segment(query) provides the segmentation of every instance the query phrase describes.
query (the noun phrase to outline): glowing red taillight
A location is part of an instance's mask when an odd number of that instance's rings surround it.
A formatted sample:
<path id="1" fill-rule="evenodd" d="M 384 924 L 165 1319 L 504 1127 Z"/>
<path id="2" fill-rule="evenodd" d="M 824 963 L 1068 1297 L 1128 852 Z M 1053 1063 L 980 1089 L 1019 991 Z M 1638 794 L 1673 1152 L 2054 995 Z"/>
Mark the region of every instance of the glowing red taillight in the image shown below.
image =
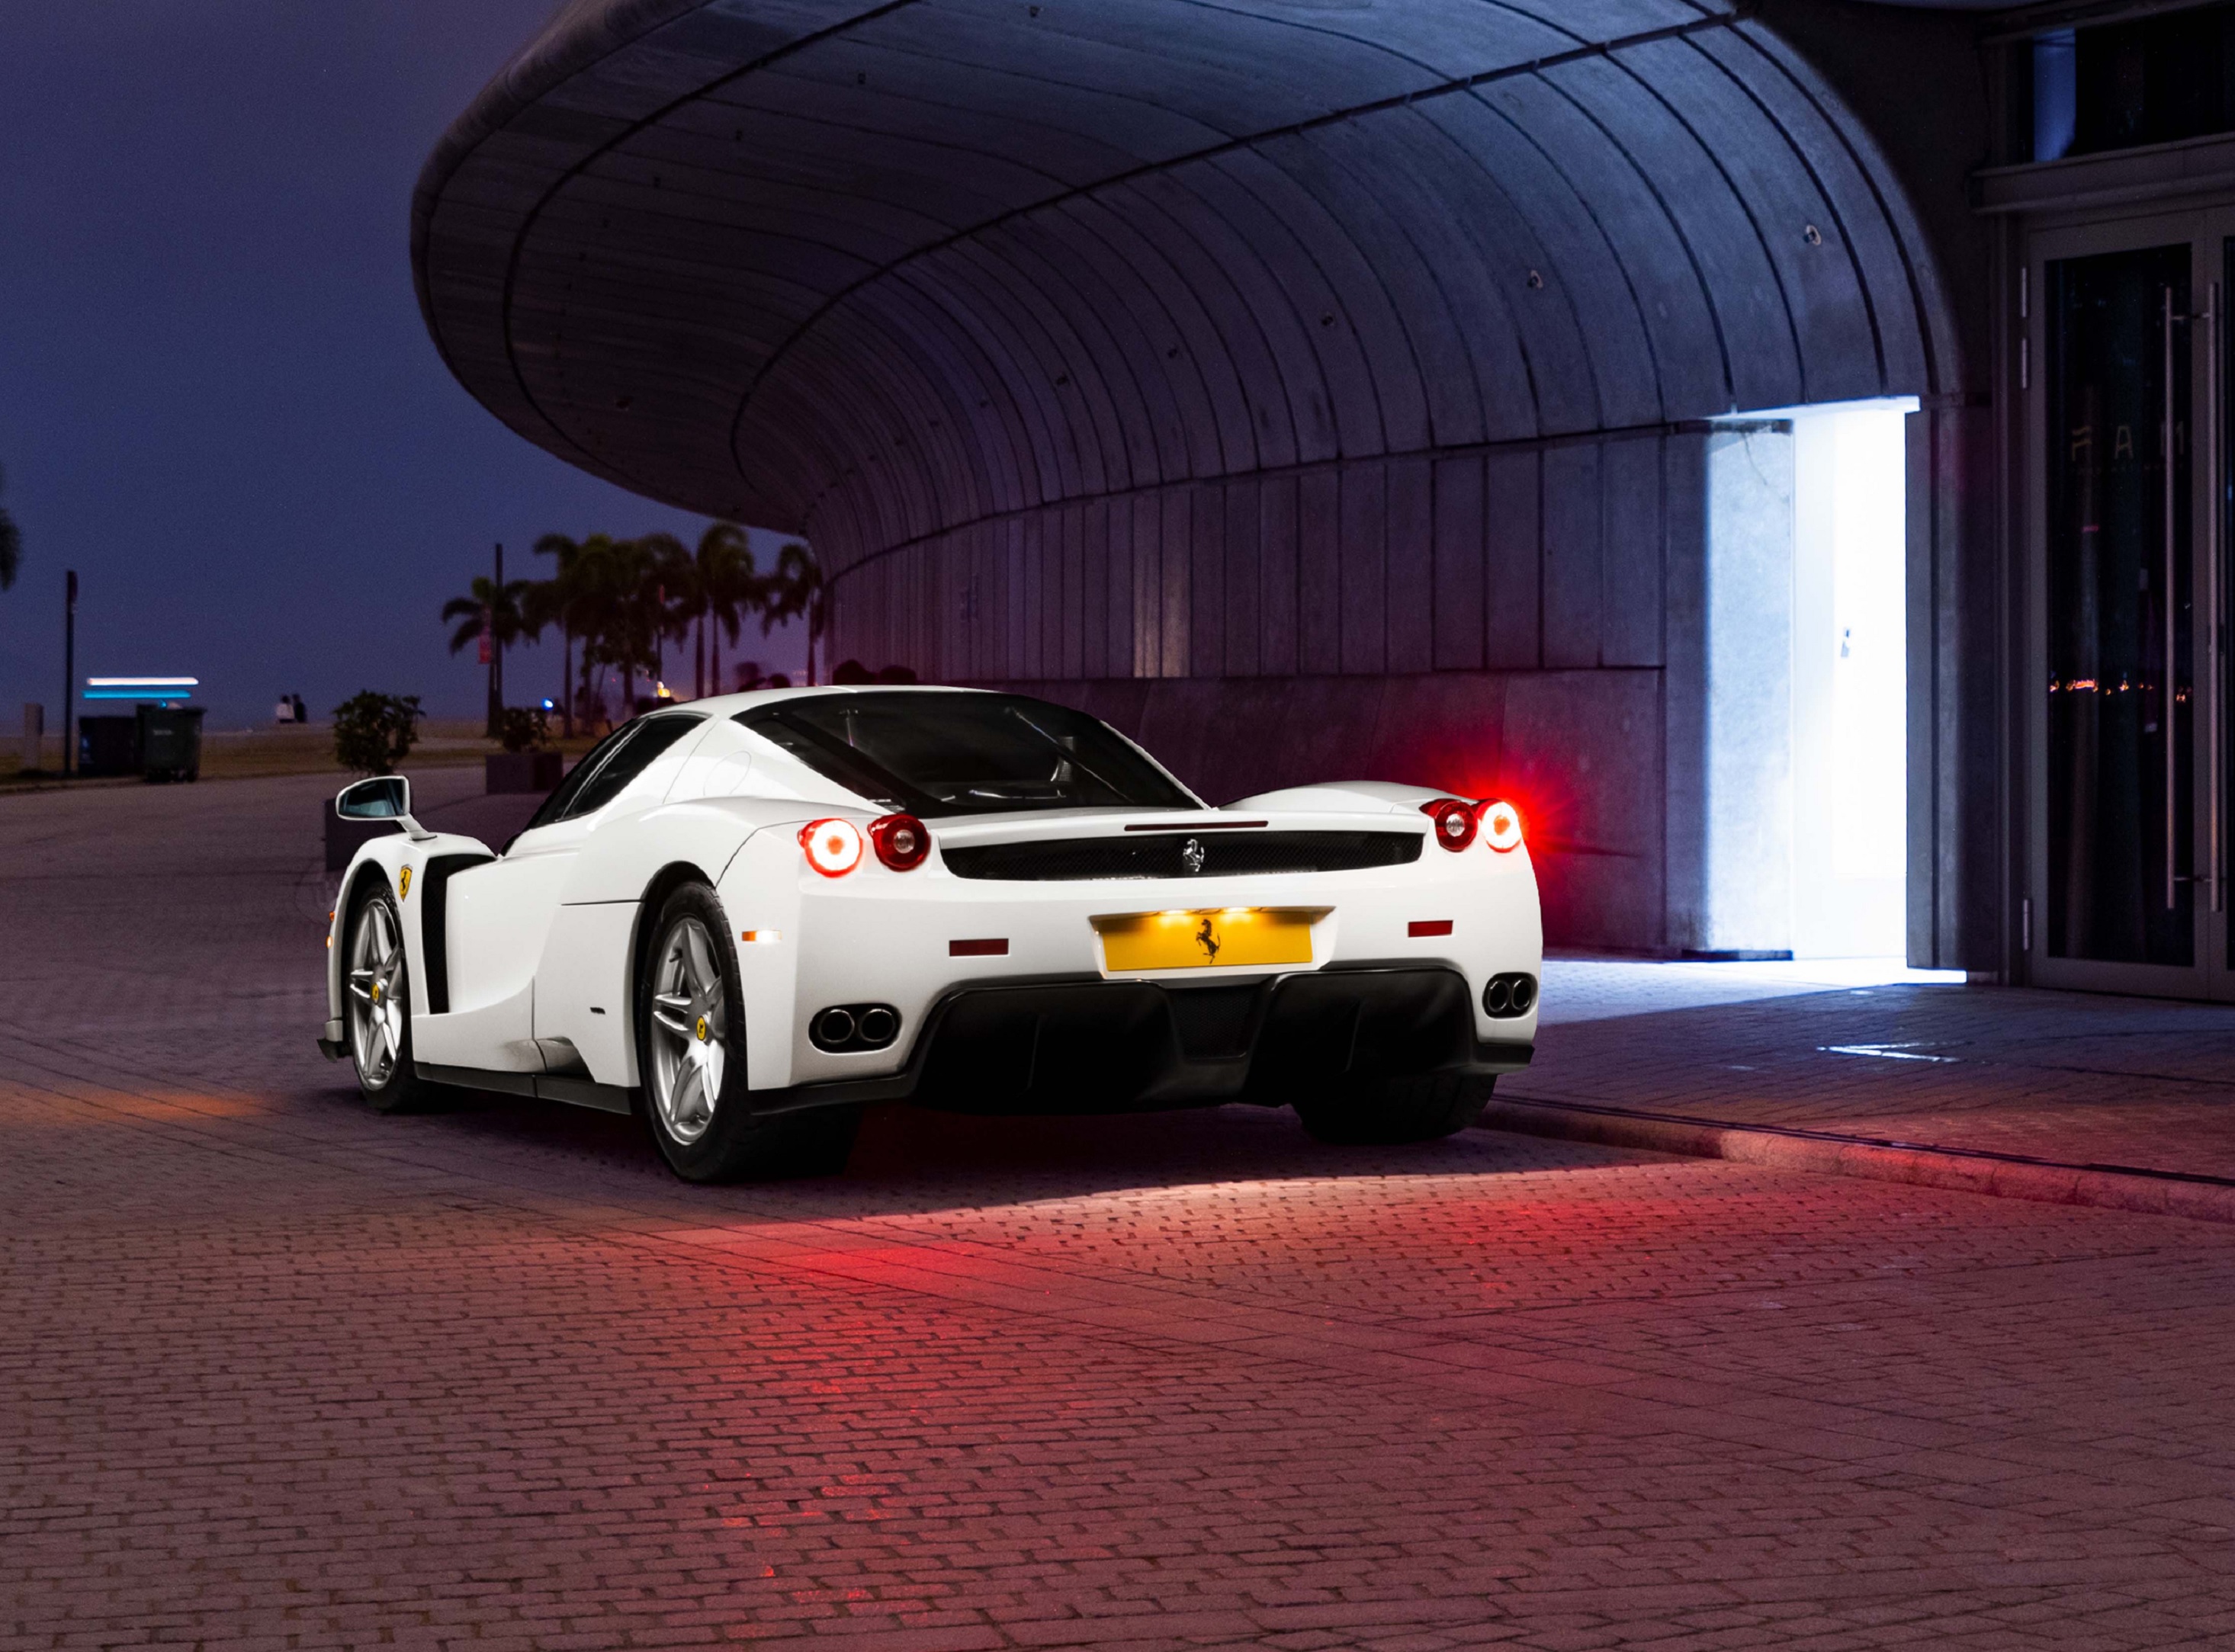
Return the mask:
<path id="1" fill-rule="evenodd" d="M 930 842 L 928 832 L 919 819 L 907 813 L 888 814 L 872 822 L 868 830 L 870 841 L 881 862 L 891 870 L 902 872 L 921 865 L 927 856 Z"/>
<path id="2" fill-rule="evenodd" d="M 1509 852 L 1520 846 L 1524 839 L 1517 808 L 1503 800 L 1485 800 L 1476 806 L 1485 839 L 1491 848 L 1498 852 Z"/>
<path id="3" fill-rule="evenodd" d="M 1432 818 L 1435 839 L 1445 849 L 1455 852 L 1465 849 L 1474 839 L 1477 831 L 1477 819 L 1473 806 L 1456 799 L 1439 798 L 1420 805 L 1421 810 Z"/>
<path id="4" fill-rule="evenodd" d="M 863 858 L 864 846 L 862 832 L 851 822 L 842 819 L 828 818 L 810 822 L 798 832 L 799 840 L 809 865 L 820 874 L 830 878 L 842 877 L 855 870 Z"/>

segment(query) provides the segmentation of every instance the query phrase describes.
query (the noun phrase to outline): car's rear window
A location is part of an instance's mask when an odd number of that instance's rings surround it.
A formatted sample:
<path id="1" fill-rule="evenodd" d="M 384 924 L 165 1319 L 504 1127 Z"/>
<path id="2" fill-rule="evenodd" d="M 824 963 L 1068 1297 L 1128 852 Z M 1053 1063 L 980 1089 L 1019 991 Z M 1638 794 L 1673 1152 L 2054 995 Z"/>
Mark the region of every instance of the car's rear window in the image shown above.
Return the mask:
<path id="1" fill-rule="evenodd" d="M 1200 808 L 1203 805 L 1128 741 L 1097 719 L 1056 704 L 1025 696 L 973 692 L 869 691 L 789 700 L 738 713 L 737 722 L 785 748 L 817 772 L 868 799 L 927 816 L 1087 807 Z"/>

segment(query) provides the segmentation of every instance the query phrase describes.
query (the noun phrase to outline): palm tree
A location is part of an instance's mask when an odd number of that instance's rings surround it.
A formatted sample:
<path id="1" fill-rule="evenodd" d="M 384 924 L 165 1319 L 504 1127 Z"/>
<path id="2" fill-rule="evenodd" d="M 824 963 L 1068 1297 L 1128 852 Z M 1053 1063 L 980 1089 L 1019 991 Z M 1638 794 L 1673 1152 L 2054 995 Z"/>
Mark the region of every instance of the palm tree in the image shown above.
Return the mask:
<path id="1" fill-rule="evenodd" d="M 632 543 L 596 532 L 578 542 L 559 534 L 547 534 L 536 543 L 536 552 L 554 556 L 559 565 L 542 604 L 560 619 L 570 639 L 579 638 L 582 643 L 576 700 L 584 705 L 589 702 L 593 667 L 621 664 L 635 657 L 628 645 L 628 611 L 634 588 L 634 571 L 639 558 Z"/>
<path id="2" fill-rule="evenodd" d="M 664 643 L 689 636 L 694 621 L 703 611 L 703 594 L 699 591 L 692 555 L 677 537 L 663 531 L 654 531 L 632 542 L 639 558 L 635 572 L 635 630 L 648 643 L 644 664 L 657 683 L 664 679 Z"/>
<path id="3" fill-rule="evenodd" d="M 815 682 L 815 649 L 827 621 L 826 585 L 813 552 L 804 545 L 794 541 L 780 547 L 775 568 L 765 582 L 761 608 L 764 635 L 794 618 L 806 618 L 809 632 L 807 676 L 810 685 Z"/>
<path id="4" fill-rule="evenodd" d="M 704 529 L 691 558 L 691 604 L 697 631 L 694 666 L 694 696 L 719 692 L 721 633 L 725 629 L 734 644 L 744 614 L 759 604 L 760 589 L 746 531 L 733 522 L 717 520 Z M 713 633 L 710 672 L 708 646 L 710 624 Z"/>
<path id="5" fill-rule="evenodd" d="M 12 519 L 3 508 L 0 508 L 0 591 L 12 587 L 19 571 L 21 560 L 21 535 Z"/>
<path id="6" fill-rule="evenodd" d="M 491 737 L 501 732 L 501 691 L 498 664 L 503 649 L 526 635 L 524 607 L 533 582 L 524 579 L 505 581 L 501 587 L 487 576 L 475 576 L 467 595 L 451 599 L 442 610 L 442 619 L 458 622 L 449 645 L 454 656 L 479 640 L 486 626 L 495 650 L 490 663 L 488 687 L 488 722 Z"/>
<path id="7" fill-rule="evenodd" d="M 554 558 L 554 577 L 536 583 L 529 601 L 530 622 L 538 633 L 545 624 L 557 624 L 562 635 L 561 701 L 564 731 L 570 738 L 573 734 L 576 708 L 588 700 L 591 642 L 600 625 L 593 576 L 613 543 L 607 535 L 593 534 L 580 542 L 555 532 L 542 535 L 533 547 L 534 553 Z M 573 643 L 580 637 L 585 643 L 580 683 L 574 682 Z"/>

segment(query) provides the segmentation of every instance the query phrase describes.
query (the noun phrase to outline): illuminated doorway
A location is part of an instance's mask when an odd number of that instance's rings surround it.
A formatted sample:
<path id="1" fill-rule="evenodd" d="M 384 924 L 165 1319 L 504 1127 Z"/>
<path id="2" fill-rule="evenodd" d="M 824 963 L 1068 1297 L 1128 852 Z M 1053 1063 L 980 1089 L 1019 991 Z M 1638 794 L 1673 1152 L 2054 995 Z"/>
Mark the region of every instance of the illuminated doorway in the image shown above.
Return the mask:
<path id="1" fill-rule="evenodd" d="M 1795 533 L 1793 681 L 1794 727 L 1793 951 L 1797 957 L 1895 957 L 1906 950 L 1905 418 L 1918 404 L 1906 397 L 1797 408 L 1784 414 L 1794 425 Z"/>

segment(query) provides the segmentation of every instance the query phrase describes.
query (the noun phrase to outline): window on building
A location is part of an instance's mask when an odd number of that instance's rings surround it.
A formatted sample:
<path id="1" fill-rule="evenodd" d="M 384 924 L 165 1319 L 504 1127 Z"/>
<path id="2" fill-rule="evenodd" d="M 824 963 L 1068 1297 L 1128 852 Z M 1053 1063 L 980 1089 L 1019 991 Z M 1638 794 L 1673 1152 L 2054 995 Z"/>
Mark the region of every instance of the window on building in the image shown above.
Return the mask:
<path id="1" fill-rule="evenodd" d="M 2169 142 L 2235 130 L 2235 6 L 2223 3 L 2124 22 L 2045 32 L 2031 40 L 2032 159 L 2037 161 Z"/>

